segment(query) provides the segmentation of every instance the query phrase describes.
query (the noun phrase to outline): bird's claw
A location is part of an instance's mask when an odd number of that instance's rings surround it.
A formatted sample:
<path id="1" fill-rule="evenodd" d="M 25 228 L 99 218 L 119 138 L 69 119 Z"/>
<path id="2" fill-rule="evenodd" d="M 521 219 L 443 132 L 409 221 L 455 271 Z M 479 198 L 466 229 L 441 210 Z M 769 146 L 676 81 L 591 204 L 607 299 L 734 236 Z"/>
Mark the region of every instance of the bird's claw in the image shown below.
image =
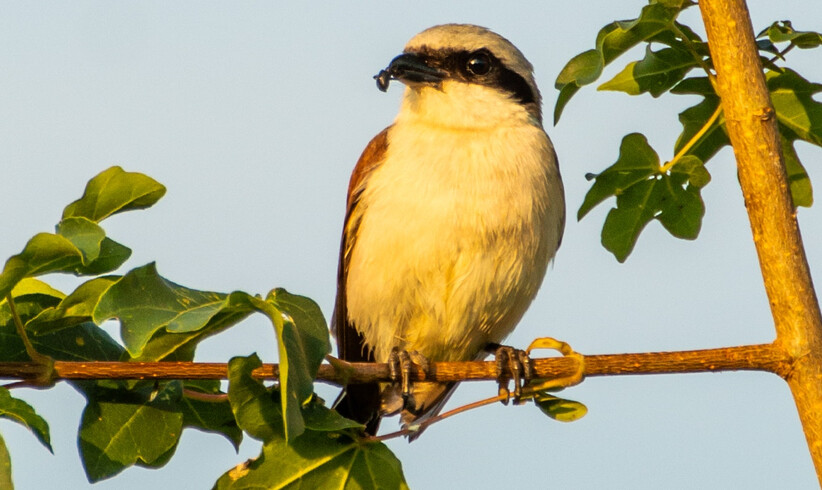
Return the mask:
<path id="1" fill-rule="evenodd" d="M 403 403 L 403 409 L 413 405 L 412 400 L 411 379 L 415 364 L 420 366 L 424 372 L 428 372 L 429 363 L 428 359 L 415 350 L 411 352 L 394 347 L 391 352 L 387 361 L 389 368 L 389 376 L 393 384 L 399 384 Z"/>
<path id="2" fill-rule="evenodd" d="M 525 385 L 529 383 L 532 378 L 533 370 L 531 360 L 526 351 L 507 346 L 493 345 L 497 371 L 497 376 L 499 387 L 498 393 L 501 398 L 501 402 L 506 405 L 511 397 L 508 386 L 509 380 L 513 380 L 514 386 L 514 390 L 513 399 L 515 404 L 520 404 L 522 399 L 522 390 Z M 509 378 L 507 371 L 511 373 Z"/>

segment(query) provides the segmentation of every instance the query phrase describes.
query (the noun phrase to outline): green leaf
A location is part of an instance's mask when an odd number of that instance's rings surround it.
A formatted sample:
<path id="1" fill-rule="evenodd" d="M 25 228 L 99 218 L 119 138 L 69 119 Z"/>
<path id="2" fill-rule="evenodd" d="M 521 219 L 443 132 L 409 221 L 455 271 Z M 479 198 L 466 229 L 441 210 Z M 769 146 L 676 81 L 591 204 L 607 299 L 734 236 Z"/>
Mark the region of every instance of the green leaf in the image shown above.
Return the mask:
<path id="1" fill-rule="evenodd" d="M 695 94 L 704 96 L 704 101 L 683 111 L 679 116 L 683 129 L 674 146 L 674 152 L 678 154 L 682 148 L 692 140 L 703 128 L 711 118 L 719 106 L 720 101 L 709 81 L 706 77 L 687 78 L 672 89 L 670 93 L 681 94 Z M 725 115 L 721 114 L 688 150 L 687 155 L 693 155 L 703 162 L 708 162 L 721 148 L 731 145 L 725 130 Z"/>
<path id="2" fill-rule="evenodd" d="M 37 414 L 31 405 L 22 400 L 12 397 L 8 389 L 0 386 L 0 418 L 11 420 L 29 429 L 36 437 L 52 454 L 53 450 L 50 443 L 50 436 L 49 427 L 46 421 L 42 417 Z"/>
<path id="3" fill-rule="evenodd" d="M 228 400 L 220 402 L 210 401 L 203 401 L 185 396 L 180 401 L 183 417 L 183 427 L 188 428 L 193 428 L 203 431 L 222 435 L 231 442 L 237 451 L 243 438 L 243 432 L 238 426 Z M 220 389 L 220 382 L 216 380 L 192 380 L 183 383 L 186 390 L 213 395 L 223 394 Z"/>
<path id="4" fill-rule="evenodd" d="M 614 254 L 618 261 L 623 262 L 631 252 L 642 229 L 653 219 L 658 219 L 671 234 L 679 238 L 692 239 L 698 235 L 704 213 L 704 206 L 699 190 L 711 180 L 700 159 L 693 156 L 685 156 L 666 172 L 660 167 L 657 153 L 652 149 L 643 135 L 632 133 L 623 138 L 617 162 L 597 176 L 594 184 L 587 194 L 578 214 L 579 220 L 597 204 L 610 197 L 616 196 L 616 207 L 610 210 L 603 226 L 601 238 L 603 246 Z"/>
<path id="5" fill-rule="evenodd" d="M 231 293 L 226 297 L 224 305 L 203 327 L 198 330 L 180 333 L 176 332 L 171 332 L 161 329 L 155 332 L 142 350 L 140 354 L 132 359 L 139 361 L 154 361 L 158 360 L 181 361 L 191 361 L 194 357 L 194 351 L 198 343 L 207 338 L 225 330 L 249 316 L 256 309 L 250 300 L 251 296 L 242 292 L 236 291 Z"/>
<path id="6" fill-rule="evenodd" d="M 0 276 L 0 297 L 6 296 L 16 283 L 26 277 L 32 277 L 55 272 L 63 272 L 84 275 L 105 273 L 118 267 L 127 259 L 131 252 L 129 249 L 107 238 L 103 238 L 97 251 L 89 249 L 88 234 L 72 235 L 85 250 L 81 249 L 67 237 L 59 234 L 39 233 L 28 242 L 21 253 L 8 259 Z M 93 255 L 95 259 L 89 260 Z"/>
<path id="7" fill-rule="evenodd" d="M 42 295 L 61 300 L 65 298 L 65 294 L 46 283 L 40 280 L 32 278 L 25 278 L 15 285 L 11 293 L 14 298 L 32 295 Z"/>
<path id="8" fill-rule="evenodd" d="M 24 249 L 20 254 L 11 257 L 6 261 L 3 271 L 0 275 L 0 297 L 4 297 L 11 291 L 15 284 L 25 277 L 31 277 L 53 272 L 71 272 L 82 263 L 82 253 L 66 238 L 60 235 L 45 233 L 39 233 L 29 240 Z"/>
<path id="9" fill-rule="evenodd" d="M 131 249 L 107 237 L 102 240 L 98 257 L 94 261 L 87 265 L 78 266 L 73 272 L 78 275 L 96 275 L 105 274 L 113 271 L 120 267 L 131 255 Z"/>
<path id="10" fill-rule="evenodd" d="M 214 488 L 218 490 L 261 488 L 289 488 L 386 489 L 408 489 L 402 470 L 401 463 L 383 443 L 357 440 L 335 433 L 308 431 L 291 443 L 281 439 L 273 439 L 264 444 L 260 456 L 228 471 L 217 481 Z"/>
<path id="11" fill-rule="evenodd" d="M 11 462 L 9 452 L 4 440 L 0 435 L 0 488 L 11 490 L 14 488 L 11 471 Z"/>
<path id="12" fill-rule="evenodd" d="M 763 31 L 757 36 L 758 38 L 766 35 L 771 42 L 776 43 L 790 42 L 798 47 L 802 49 L 814 48 L 822 45 L 822 34 L 812 31 L 795 31 L 790 21 L 777 21 Z"/>
<path id="13" fill-rule="evenodd" d="M 813 95 L 822 91 L 822 84 L 810 82 L 791 69 L 786 68 L 780 73 L 770 71 L 766 73 L 767 84 L 779 123 L 789 129 L 795 137 L 822 147 L 822 104 L 813 99 Z"/>
<path id="14" fill-rule="evenodd" d="M 319 308 L 311 300 L 292 295 L 281 289 L 270 291 L 265 301 L 254 298 L 250 298 L 258 310 L 269 317 L 276 331 L 279 357 L 279 383 L 284 425 L 284 433 L 287 440 L 291 441 L 304 431 L 304 422 L 300 409 L 313 395 L 313 382 L 322 359 L 331 351 L 328 330 Z"/>
<path id="15" fill-rule="evenodd" d="M 788 181 L 794 206 L 798 206 L 811 207 L 813 203 L 813 193 L 810 179 L 804 167 L 801 163 L 794 147 L 793 142 L 783 131 L 780 138 L 783 156 L 785 164 Z"/>
<path id="16" fill-rule="evenodd" d="M 315 395 L 311 402 L 304 407 L 302 411 L 305 422 L 306 429 L 314 431 L 343 431 L 349 429 L 363 429 L 364 425 L 353 421 L 342 416 L 336 411 L 325 406 L 324 402 Z"/>
<path id="17" fill-rule="evenodd" d="M 97 389 L 87 394 L 89 401 L 83 412 L 79 434 L 79 445 L 82 461 L 89 481 L 94 482 L 113 476 L 130 466 L 137 464 L 152 467 L 163 466 L 176 446 L 183 427 L 183 415 L 176 402 L 181 398 L 181 386 L 179 382 L 170 382 L 157 391 L 151 390 L 134 391 Z"/>
<path id="18" fill-rule="evenodd" d="M 535 398 L 535 402 L 538 408 L 546 415 L 555 420 L 562 422 L 572 422 L 584 417 L 587 413 L 587 407 L 583 404 L 576 401 L 564 399 L 545 393 L 540 393 Z"/>
<path id="19" fill-rule="evenodd" d="M 233 357 L 228 364 L 229 386 L 228 393 L 231 407 L 239 427 L 252 437 L 264 442 L 284 436 L 284 430 L 282 410 L 280 403 L 278 390 L 265 387 L 261 381 L 252 377 L 252 371 L 263 364 L 257 354 L 246 357 Z"/>
<path id="20" fill-rule="evenodd" d="M 56 226 L 57 234 L 66 238 L 80 251 L 82 264 L 87 265 L 97 259 L 101 251 L 101 243 L 105 236 L 104 230 L 97 224 L 85 218 L 79 217 L 65 218 Z"/>
<path id="21" fill-rule="evenodd" d="M 92 321 L 92 314 L 101 296 L 113 284 L 119 280 L 119 276 L 109 276 L 92 279 L 82 284 L 56 306 L 45 310 L 27 323 L 26 327 L 36 335 L 40 335 L 76 325 L 85 322 Z"/>
<path id="22" fill-rule="evenodd" d="M 560 92 L 554 111 L 554 124 L 557 123 L 565 106 L 579 87 L 592 83 L 599 78 L 604 67 L 616 58 L 639 43 L 653 38 L 663 32 L 671 29 L 677 16 L 681 10 L 688 7 L 690 3 L 673 1 L 668 3 L 653 2 L 643 8 L 638 19 L 615 22 L 607 25 L 599 31 L 596 41 L 596 49 L 584 52 L 571 59 L 561 71 L 554 85 Z"/>
<path id="23" fill-rule="evenodd" d="M 129 272 L 103 293 L 93 313 L 94 321 L 98 324 L 111 318 L 118 318 L 121 323 L 121 334 L 127 349 L 132 356 L 138 356 L 154 333 L 163 327 L 170 332 L 194 332 L 204 327 L 227 303 L 227 295 L 223 294 L 189 289 L 166 280 L 158 274 L 154 262 Z"/>
<path id="24" fill-rule="evenodd" d="M 630 63 L 615 77 L 599 86 L 599 90 L 623 91 L 631 95 L 637 95 L 648 92 L 654 97 L 658 97 L 682 80 L 685 75 L 698 63 L 689 52 L 679 48 L 665 48 L 655 52 L 647 45 L 645 58 L 637 62 Z"/>
<path id="25" fill-rule="evenodd" d="M 310 381 L 301 394 L 301 399 L 307 400 L 313 392 L 313 381 L 325 356 L 331 353 L 331 346 L 328 327 L 319 305 L 309 298 L 292 294 L 280 287 L 269 292 L 266 302 L 271 303 L 287 316 L 292 327 L 285 330 L 285 334 L 294 334 L 293 338 L 286 335 L 287 342 L 286 346 L 289 358 L 295 360 L 295 352 L 299 353 L 300 359 L 300 365 L 305 367 L 305 372 L 301 374 Z"/>
<path id="26" fill-rule="evenodd" d="M 622 139 L 618 161 L 597 176 L 595 182 L 586 195 L 577 215 L 578 220 L 582 219 L 592 208 L 607 198 L 620 194 L 638 183 L 646 180 L 652 175 L 659 172 L 659 158 L 656 152 L 649 146 L 646 138 L 641 133 L 631 133 Z"/>
<path id="27" fill-rule="evenodd" d="M 94 222 L 98 222 L 114 214 L 130 210 L 148 208 L 157 202 L 166 192 L 165 187 L 146 175 L 139 173 L 127 172 L 118 166 L 114 166 L 102 172 L 89 181 L 82 197 L 65 208 L 63 214 L 63 219 L 74 217 L 83 217 Z"/>

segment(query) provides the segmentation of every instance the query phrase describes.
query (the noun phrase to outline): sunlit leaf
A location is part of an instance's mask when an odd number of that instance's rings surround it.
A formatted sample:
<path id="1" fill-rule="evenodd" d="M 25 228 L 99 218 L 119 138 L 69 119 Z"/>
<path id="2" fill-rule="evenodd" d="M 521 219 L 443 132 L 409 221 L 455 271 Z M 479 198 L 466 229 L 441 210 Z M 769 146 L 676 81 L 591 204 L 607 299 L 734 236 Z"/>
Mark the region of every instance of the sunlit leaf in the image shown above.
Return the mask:
<path id="1" fill-rule="evenodd" d="M 581 219 L 595 206 L 607 198 L 620 194 L 630 187 L 648 179 L 652 175 L 659 171 L 659 158 L 655 151 L 651 148 L 644 136 L 638 133 L 632 133 L 623 138 L 620 148 L 620 153 L 617 162 L 596 176 L 596 180 L 587 194 L 577 214 L 577 219 Z"/>
<path id="2" fill-rule="evenodd" d="M 616 196 L 616 207 L 610 210 L 603 226 L 601 237 L 603 246 L 614 254 L 618 261 L 623 262 L 633 249 L 640 233 L 651 220 L 656 219 L 673 235 L 680 238 L 693 239 L 698 235 L 704 213 L 704 205 L 699 190 L 710 181 L 710 176 L 699 159 L 691 155 L 684 157 L 669 169 L 665 170 L 661 167 L 657 153 L 652 149 L 643 135 L 632 133 L 623 138 L 618 159 L 616 163 L 595 177 L 596 181 L 587 194 L 578 214 L 579 220 L 597 204 L 610 197 Z"/>
<path id="3" fill-rule="evenodd" d="M 687 73 L 698 64 L 690 52 L 677 48 L 665 48 L 655 52 L 647 45 L 646 54 L 642 60 L 630 63 L 615 77 L 599 86 L 599 90 L 623 91 L 631 95 L 637 95 L 648 92 L 654 97 L 658 97 L 682 80 Z"/>
<path id="4" fill-rule="evenodd" d="M 215 401 L 203 401 L 187 396 L 183 396 L 179 404 L 182 411 L 184 428 L 193 428 L 203 431 L 222 435 L 231 442 L 235 449 L 239 451 L 239 446 L 243 438 L 243 432 L 238 426 L 228 400 L 219 402 Z M 185 390 L 212 395 L 224 395 L 220 389 L 220 382 L 216 380 L 192 380 L 184 382 Z"/>
<path id="5" fill-rule="evenodd" d="M 157 391 L 96 390 L 87 394 L 89 401 L 83 412 L 79 434 L 79 445 L 82 461 L 89 481 L 94 482 L 111 477 L 135 464 L 152 467 L 162 466 L 169 459 L 169 454 L 177 445 L 183 426 L 183 415 L 176 403 L 181 395 L 179 382 L 172 382 Z"/>
<path id="6" fill-rule="evenodd" d="M 799 206 L 810 207 L 813 203 L 813 191 L 810 179 L 804 167 L 801 163 L 793 145 L 793 140 L 786 136 L 786 132 L 783 130 L 780 140 L 789 185 L 794 206 Z"/>
<path id="7" fill-rule="evenodd" d="M 587 407 L 583 404 L 576 401 L 564 399 L 545 393 L 540 393 L 535 398 L 535 402 L 538 408 L 546 415 L 555 420 L 562 422 L 572 422 L 584 417 L 587 413 Z"/>
<path id="8" fill-rule="evenodd" d="M 114 166 L 102 172 L 89 181 L 82 197 L 65 208 L 63 214 L 63 219 L 74 217 L 83 217 L 94 222 L 98 222 L 116 213 L 149 207 L 156 203 L 166 192 L 165 187 L 146 175 L 133 172 L 127 172 L 118 166 Z"/>
<path id="9" fill-rule="evenodd" d="M 279 390 L 265 387 L 261 381 L 254 378 L 251 374 L 254 369 L 259 368 L 262 364 L 257 354 L 246 357 L 233 357 L 228 364 L 229 384 L 228 393 L 232 411 L 240 428 L 254 438 L 265 442 L 275 438 L 284 438 L 284 429 L 282 411 L 280 403 Z"/>
<path id="10" fill-rule="evenodd" d="M 687 143 L 692 145 L 686 154 L 696 157 L 704 163 L 711 159 L 721 148 L 731 145 L 724 126 L 725 120 L 721 113 L 711 124 L 705 132 L 693 143 L 691 141 L 703 128 L 712 117 L 719 106 L 719 98 L 715 93 L 711 84 L 706 77 L 697 77 L 684 80 L 671 90 L 671 93 L 680 94 L 694 94 L 703 96 L 704 100 L 680 113 L 679 118 L 683 129 L 674 146 L 674 152 L 678 154 Z"/>
<path id="11" fill-rule="evenodd" d="M 138 356 L 152 335 L 162 327 L 171 332 L 192 332 L 203 328 L 226 304 L 227 295 L 218 293 L 193 290 L 173 283 L 163 278 L 158 274 L 154 262 L 129 272 L 103 293 L 93 313 L 94 321 L 99 324 L 108 319 L 117 318 L 121 323 L 121 334 L 127 349 L 132 356 Z"/>
<path id="12" fill-rule="evenodd" d="M 260 456 L 228 471 L 216 482 L 215 489 L 219 490 L 261 488 L 294 489 L 301 488 L 373 489 L 388 490 L 408 488 L 402 470 L 401 463 L 383 443 L 355 440 L 339 433 L 307 431 L 290 444 L 283 439 L 275 438 L 264 444 Z"/>
<path id="13" fill-rule="evenodd" d="M 15 489 L 14 488 L 11 471 L 11 462 L 9 452 L 4 440 L 0 435 L 0 488 L 11 490 Z"/>
<path id="14" fill-rule="evenodd" d="M 785 21 L 777 21 L 763 31 L 759 33 L 758 38 L 765 36 L 773 43 L 791 42 L 798 47 L 802 49 L 814 48 L 822 45 L 822 34 L 812 31 L 798 31 L 794 30 L 791 21 L 783 20 Z"/>
<path id="15" fill-rule="evenodd" d="M 92 279 L 82 284 L 56 306 L 45 310 L 27 323 L 27 327 L 36 335 L 40 335 L 50 332 L 69 327 L 92 320 L 93 311 L 103 293 L 118 280 L 120 276 L 110 276 Z"/>
<path id="16" fill-rule="evenodd" d="M 20 399 L 12 397 L 8 389 L 0 386 L 0 418 L 10 420 L 22 425 L 31 431 L 36 437 L 49 451 L 53 453 L 50 441 L 50 436 L 49 427 L 46 421 L 42 417 L 37 414 L 31 405 Z"/>
<path id="17" fill-rule="evenodd" d="M 798 138 L 818 146 L 822 146 L 822 104 L 813 99 L 814 95 L 822 91 L 822 84 L 810 82 L 791 69 L 786 68 L 780 73 L 770 71 L 766 73 L 767 84 L 779 123 L 785 126 Z"/>
<path id="18" fill-rule="evenodd" d="M 638 19 L 614 22 L 602 28 L 597 36 L 595 49 L 586 51 L 572 58 L 561 71 L 557 78 L 555 85 L 560 94 L 554 110 L 554 124 L 557 123 L 565 106 L 573 95 L 580 87 L 591 83 L 598 79 L 604 67 L 616 58 L 639 43 L 653 38 L 662 32 L 671 29 L 677 16 L 681 10 L 690 6 L 689 2 L 677 2 L 673 0 L 667 4 L 660 2 L 653 2 L 643 8 Z"/>

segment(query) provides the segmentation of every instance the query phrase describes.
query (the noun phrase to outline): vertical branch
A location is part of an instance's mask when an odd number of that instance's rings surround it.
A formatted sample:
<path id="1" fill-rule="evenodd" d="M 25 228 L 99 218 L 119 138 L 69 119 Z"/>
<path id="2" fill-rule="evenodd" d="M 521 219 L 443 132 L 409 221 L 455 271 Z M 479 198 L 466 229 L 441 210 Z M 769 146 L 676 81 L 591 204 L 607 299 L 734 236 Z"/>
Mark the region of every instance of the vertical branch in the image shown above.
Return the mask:
<path id="1" fill-rule="evenodd" d="M 748 9 L 744 0 L 700 0 L 700 6 L 717 75 L 717 87 L 727 123 L 727 129 L 737 159 L 739 178 L 747 209 L 766 291 L 769 299 L 777 336 L 775 346 L 785 350 L 794 363 L 786 378 L 794 397 L 818 477 L 822 483 L 822 320 L 788 187 L 780 146 L 778 128 L 756 47 Z"/>

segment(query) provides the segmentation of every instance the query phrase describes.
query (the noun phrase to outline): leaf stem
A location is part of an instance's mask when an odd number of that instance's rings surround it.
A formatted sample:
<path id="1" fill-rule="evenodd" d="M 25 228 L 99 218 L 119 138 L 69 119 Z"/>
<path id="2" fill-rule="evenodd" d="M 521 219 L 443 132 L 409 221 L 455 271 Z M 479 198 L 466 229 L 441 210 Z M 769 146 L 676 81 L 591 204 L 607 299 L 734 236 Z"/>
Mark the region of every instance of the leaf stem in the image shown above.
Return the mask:
<path id="1" fill-rule="evenodd" d="M 722 106 L 720 102 L 714 112 L 699 131 L 688 141 L 672 159 L 660 168 L 660 173 L 666 173 L 680 160 L 684 157 L 687 153 L 704 135 L 719 117 L 722 112 Z"/>
<path id="2" fill-rule="evenodd" d="M 185 397 L 190 399 L 195 400 L 214 403 L 218 403 L 228 401 L 228 394 L 224 393 L 205 393 L 189 389 L 183 389 L 183 393 Z"/>
<path id="3" fill-rule="evenodd" d="M 716 85 L 715 76 L 712 70 L 712 68 L 699 53 L 694 46 L 693 43 L 677 25 L 675 21 L 671 27 L 675 34 L 680 38 L 681 38 L 686 47 L 700 66 L 706 73 L 710 82 L 716 91 Z"/>
<path id="4" fill-rule="evenodd" d="M 26 352 L 32 361 L 38 365 L 38 371 L 35 377 L 31 381 L 35 386 L 44 387 L 53 385 L 55 380 L 54 361 L 51 357 L 42 354 L 37 351 L 29 339 L 24 326 L 18 312 L 11 293 L 9 293 L 6 298 L 16 330 L 24 345 Z"/>

